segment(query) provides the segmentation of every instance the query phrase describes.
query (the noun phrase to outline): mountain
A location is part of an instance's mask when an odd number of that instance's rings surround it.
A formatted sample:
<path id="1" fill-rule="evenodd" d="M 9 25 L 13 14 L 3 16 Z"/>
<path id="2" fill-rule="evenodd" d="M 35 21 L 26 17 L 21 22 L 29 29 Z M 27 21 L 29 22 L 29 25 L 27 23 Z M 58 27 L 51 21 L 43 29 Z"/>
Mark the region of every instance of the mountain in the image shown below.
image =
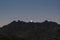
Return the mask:
<path id="1" fill-rule="evenodd" d="M 57 22 L 47 21 L 47 20 L 41 23 L 39 22 L 26 22 L 18 20 L 19 21 L 14 21 L 6 25 L 5 25 L 1 28 L 0 29 L 0 40 L 60 40 L 60 24 L 56 23 Z"/>

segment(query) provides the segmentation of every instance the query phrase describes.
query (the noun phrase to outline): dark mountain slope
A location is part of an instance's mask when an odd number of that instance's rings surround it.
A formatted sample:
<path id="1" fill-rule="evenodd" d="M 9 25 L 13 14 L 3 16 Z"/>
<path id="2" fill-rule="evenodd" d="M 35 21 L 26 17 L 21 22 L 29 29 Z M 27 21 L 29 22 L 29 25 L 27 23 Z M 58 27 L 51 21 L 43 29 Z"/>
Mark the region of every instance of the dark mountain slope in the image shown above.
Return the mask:
<path id="1" fill-rule="evenodd" d="M 47 21 L 41 23 L 40 22 L 23 22 L 23 21 L 19 21 L 19 20 L 17 22 L 16 21 L 14 21 L 7 25 L 6 25 L 1 28 L 0 28 L 0 35 L 2 35 L 2 36 L 0 36 L 1 37 L 4 38 L 6 36 L 7 38 L 9 37 L 10 40 L 60 40 L 60 25 L 55 22 Z M 3 35 L 4 37 L 2 37 Z M 0 39 L 1 39 L 1 38 Z"/>

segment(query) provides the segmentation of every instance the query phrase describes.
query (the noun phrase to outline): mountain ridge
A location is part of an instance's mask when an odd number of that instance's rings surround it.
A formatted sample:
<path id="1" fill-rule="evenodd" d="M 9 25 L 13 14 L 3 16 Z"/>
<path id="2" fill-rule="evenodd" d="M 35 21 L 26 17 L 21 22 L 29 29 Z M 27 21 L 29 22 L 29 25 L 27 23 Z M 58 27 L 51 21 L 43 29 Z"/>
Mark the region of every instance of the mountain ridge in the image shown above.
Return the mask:
<path id="1" fill-rule="evenodd" d="M 17 22 L 15 21 L 12 22 L 7 25 L 6 25 L 1 28 L 0 29 L 0 34 L 4 35 L 8 35 L 6 36 L 11 37 L 12 40 L 15 40 L 13 39 L 18 40 L 57 40 L 55 39 L 60 40 L 59 36 L 60 38 L 59 34 L 60 36 L 59 32 L 60 33 L 59 29 L 60 31 L 60 24 L 59 24 L 55 22 L 45 20 L 45 21 L 41 23 L 39 22 L 26 22 L 18 20 Z M 2 36 L 2 38 L 3 38 L 3 37 Z M 1 39 L 1 38 L 0 37 L 0 39 Z M 10 39 L 10 38 L 9 37 L 9 39 Z"/>

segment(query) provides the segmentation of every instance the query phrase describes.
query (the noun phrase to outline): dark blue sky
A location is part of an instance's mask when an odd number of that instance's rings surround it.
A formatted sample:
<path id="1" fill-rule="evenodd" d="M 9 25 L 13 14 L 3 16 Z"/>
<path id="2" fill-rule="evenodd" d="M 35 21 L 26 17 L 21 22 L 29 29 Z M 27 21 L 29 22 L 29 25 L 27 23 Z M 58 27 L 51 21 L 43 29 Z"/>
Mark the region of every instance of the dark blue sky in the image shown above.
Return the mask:
<path id="1" fill-rule="evenodd" d="M 53 21 L 59 23 L 60 23 L 60 0 L 0 0 L 0 26 L 7 24 L 12 21 L 15 20 L 22 20 L 27 21 L 32 20 L 37 22 L 41 22 L 45 20 Z"/>

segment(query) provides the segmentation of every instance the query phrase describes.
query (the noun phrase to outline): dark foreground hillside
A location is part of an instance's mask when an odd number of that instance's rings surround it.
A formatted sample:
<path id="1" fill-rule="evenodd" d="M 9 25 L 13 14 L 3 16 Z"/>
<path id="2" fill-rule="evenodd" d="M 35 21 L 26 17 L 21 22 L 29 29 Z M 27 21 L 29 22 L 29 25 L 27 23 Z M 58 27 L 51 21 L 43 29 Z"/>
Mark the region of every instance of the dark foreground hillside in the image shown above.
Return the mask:
<path id="1" fill-rule="evenodd" d="M 19 21 L 19 19 L 16 23 L 16 21 L 11 22 L 10 24 L 6 25 L 1 28 L 0 29 L 0 40 L 60 40 L 60 25 L 55 22 L 47 21 L 41 22 L 43 23 L 37 22 L 27 22 Z"/>

